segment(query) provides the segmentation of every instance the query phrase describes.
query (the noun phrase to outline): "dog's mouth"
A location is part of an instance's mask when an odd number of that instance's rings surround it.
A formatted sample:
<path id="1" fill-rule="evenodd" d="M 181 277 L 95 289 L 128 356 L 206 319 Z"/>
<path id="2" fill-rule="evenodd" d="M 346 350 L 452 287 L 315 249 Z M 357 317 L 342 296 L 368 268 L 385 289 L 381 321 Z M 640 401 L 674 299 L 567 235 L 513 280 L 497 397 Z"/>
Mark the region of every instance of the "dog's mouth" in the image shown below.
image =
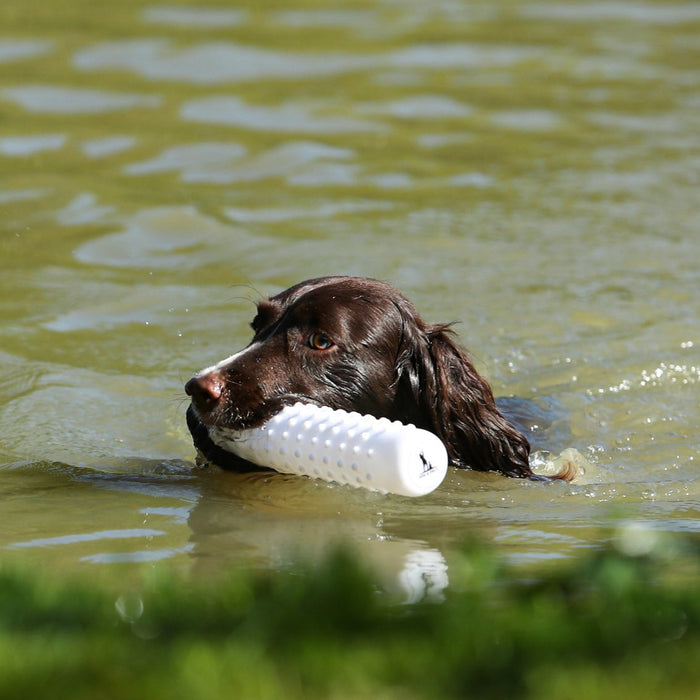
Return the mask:
<path id="1" fill-rule="evenodd" d="M 186 414 L 187 425 L 192 437 L 194 445 L 198 453 L 198 464 L 204 463 L 214 465 L 224 469 L 240 472 L 248 472 L 266 469 L 250 462 L 223 448 L 215 442 L 210 434 L 210 429 L 200 418 L 195 407 L 192 403 L 188 408 Z"/>
<path id="2" fill-rule="evenodd" d="M 263 425 L 286 406 L 302 401 L 306 403 L 318 404 L 309 397 L 288 394 L 271 399 L 244 413 L 240 411 L 232 412 L 228 415 L 218 415 L 214 417 L 209 411 L 201 411 L 194 397 L 186 413 L 187 426 L 192 436 L 195 448 L 206 463 L 215 465 L 228 470 L 244 472 L 267 469 L 243 459 L 223 447 L 221 443 L 225 444 L 233 434 Z"/>

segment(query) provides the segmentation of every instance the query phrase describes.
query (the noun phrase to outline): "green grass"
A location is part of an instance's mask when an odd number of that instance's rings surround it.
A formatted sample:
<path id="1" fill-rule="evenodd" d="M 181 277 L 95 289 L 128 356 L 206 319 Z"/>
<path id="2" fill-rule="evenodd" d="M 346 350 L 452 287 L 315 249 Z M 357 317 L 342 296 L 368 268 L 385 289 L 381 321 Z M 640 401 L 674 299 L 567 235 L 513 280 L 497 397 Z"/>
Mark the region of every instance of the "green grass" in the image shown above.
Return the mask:
<path id="1" fill-rule="evenodd" d="M 606 698 L 634 697 L 655 698 L 696 697 L 700 683 L 700 592 L 697 585 L 700 556 L 692 547 L 670 558 L 626 557 L 610 549 L 525 580 L 500 567 L 485 549 L 473 546 L 464 552 L 463 564 L 450 567 L 451 587 L 442 603 L 392 604 L 376 589 L 371 575 L 351 552 L 341 549 L 329 554 L 321 564 L 283 572 L 236 572 L 207 583 L 189 582 L 174 574 L 160 574 L 125 593 L 82 577 L 70 580 L 50 578 L 13 566 L 0 568 L 0 697 L 5 698 L 238 698 Z"/>

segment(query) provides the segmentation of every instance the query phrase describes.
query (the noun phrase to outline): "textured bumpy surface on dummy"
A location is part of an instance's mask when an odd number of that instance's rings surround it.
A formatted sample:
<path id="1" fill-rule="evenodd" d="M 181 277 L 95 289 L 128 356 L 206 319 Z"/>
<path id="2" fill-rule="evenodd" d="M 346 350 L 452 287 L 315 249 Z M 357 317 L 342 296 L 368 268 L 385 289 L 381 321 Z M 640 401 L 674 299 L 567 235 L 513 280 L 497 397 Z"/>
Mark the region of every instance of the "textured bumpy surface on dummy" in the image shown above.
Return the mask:
<path id="1" fill-rule="evenodd" d="M 438 487 L 443 480 L 447 470 L 447 452 L 441 440 L 434 434 L 413 426 L 365 415 L 298 403 L 281 411 L 260 428 L 242 431 L 210 430 L 210 438 L 221 447 L 255 464 L 272 468 L 280 472 L 298 474 L 382 492 L 411 496 L 425 495 Z"/>

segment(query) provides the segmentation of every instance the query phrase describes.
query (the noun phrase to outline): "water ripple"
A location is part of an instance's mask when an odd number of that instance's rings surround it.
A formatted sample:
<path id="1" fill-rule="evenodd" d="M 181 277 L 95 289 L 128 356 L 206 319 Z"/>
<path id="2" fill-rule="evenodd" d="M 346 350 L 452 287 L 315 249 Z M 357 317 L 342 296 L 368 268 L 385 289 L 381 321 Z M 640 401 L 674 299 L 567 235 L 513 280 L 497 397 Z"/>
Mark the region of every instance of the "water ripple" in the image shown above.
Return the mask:
<path id="1" fill-rule="evenodd" d="M 190 29 L 214 29 L 238 26 L 246 22 L 249 16 L 246 11 L 209 7 L 211 8 L 201 7 L 193 8 L 170 6 L 146 8 L 143 13 L 144 20 L 151 24 L 159 24 Z"/>
<path id="2" fill-rule="evenodd" d="M 190 553 L 195 547 L 191 544 L 187 544 L 182 547 L 174 548 L 168 548 L 156 550 L 143 550 L 132 552 L 119 552 L 99 553 L 82 557 L 79 561 L 96 564 L 133 563 L 141 563 L 161 561 L 182 554 Z"/>
<path id="3" fill-rule="evenodd" d="M 0 138 L 0 154 L 13 157 L 27 157 L 43 151 L 48 151 L 59 150 L 65 145 L 67 138 L 65 134 L 41 134 L 33 136 L 11 136 Z"/>
<path id="4" fill-rule="evenodd" d="M 14 549 L 23 548 L 46 547 L 77 544 L 78 543 L 120 539 L 129 539 L 160 536 L 167 534 L 164 530 L 140 529 L 107 530 L 88 533 L 72 534 L 54 537 L 43 538 L 39 538 L 27 541 L 14 543 L 8 547 Z"/>
<path id="5" fill-rule="evenodd" d="M 669 25 L 700 20 L 700 6 L 694 3 L 663 4 L 656 6 L 647 3 L 637 4 L 626 2 L 589 2 L 587 3 L 535 3 L 527 4 L 520 10 L 520 14 L 528 18 L 552 20 L 568 22 L 589 22 L 612 21 L 633 22 L 651 24 Z"/>
<path id="6" fill-rule="evenodd" d="M 163 172 L 179 172 L 183 181 L 189 182 L 225 184 L 240 182 L 254 182 L 268 178 L 287 177 L 291 180 L 295 178 L 311 177 L 316 179 L 327 177 L 327 165 L 337 166 L 343 173 L 343 180 L 353 183 L 355 167 L 351 164 L 339 163 L 335 161 L 347 161 L 355 154 L 351 149 L 334 147 L 313 141 L 289 141 L 245 158 L 245 149 L 233 143 L 205 143 L 176 146 L 166 149 L 160 154 L 151 159 L 126 166 L 125 173 L 133 175 L 140 175 Z"/>
<path id="7" fill-rule="evenodd" d="M 2 39 L 0 42 L 0 63 L 15 61 L 38 56 L 48 53 L 52 47 L 52 42 L 41 40 L 17 39 Z"/>
<path id="8" fill-rule="evenodd" d="M 234 81 L 253 81 L 269 78 L 293 78 L 335 75 L 371 65 L 372 60 L 366 57 L 347 54 L 302 54 L 264 49 L 228 42 L 213 42 L 177 49 L 169 41 L 144 39 L 104 42 L 78 51 L 73 58 L 74 65 L 81 70 L 96 71 L 107 69 L 126 69 L 150 79 L 173 81 L 183 81 L 203 85 Z"/>
<path id="9" fill-rule="evenodd" d="M 18 104 L 28 111 L 38 113 L 69 114 L 96 114 L 139 107 L 154 108 L 160 106 L 161 100 L 158 96 L 90 89 L 60 87 L 49 85 L 27 85 L 19 87 L 5 89 L 1 94 L 6 98 Z"/>
<path id="10" fill-rule="evenodd" d="M 421 94 L 390 101 L 372 102 L 359 105 L 359 110 L 367 114 L 390 116 L 403 119 L 437 119 L 462 118 L 470 115 L 474 112 L 471 106 L 452 98 L 436 94 Z"/>
<path id="11" fill-rule="evenodd" d="M 129 70 L 151 80 L 184 81 L 194 84 L 209 85 L 220 83 L 254 81 L 273 78 L 284 79 L 312 78 L 344 74 L 352 71 L 403 68 L 431 70 L 503 67 L 545 56 L 544 49 L 512 45 L 483 45 L 465 42 L 438 44 L 419 44 L 384 53 L 358 54 L 335 52 L 304 53 L 263 49 L 255 46 L 229 42 L 209 42 L 182 48 L 174 48 L 172 42 L 159 39 L 138 39 L 103 42 L 77 51 L 73 58 L 73 64 L 78 69 L 92 72 L 107 69 Z"/>
<path id="12" fill-rule="evenodd" d="M 184 120 L 212 124 L 236 126 L 259 131 L 270 131 L 286 133 L 326 133 L 330 134 L 375 131 L 385 131 L 386 127 L 378 122 L 331 114 L 323 116 L 317 113 L 327 107 L 327 102 L 306 103 L 291 101 L 272 106 L 253 105 L 237 97 L 213 96 L 186 102 L 182 107 L 180 113 Z"/>

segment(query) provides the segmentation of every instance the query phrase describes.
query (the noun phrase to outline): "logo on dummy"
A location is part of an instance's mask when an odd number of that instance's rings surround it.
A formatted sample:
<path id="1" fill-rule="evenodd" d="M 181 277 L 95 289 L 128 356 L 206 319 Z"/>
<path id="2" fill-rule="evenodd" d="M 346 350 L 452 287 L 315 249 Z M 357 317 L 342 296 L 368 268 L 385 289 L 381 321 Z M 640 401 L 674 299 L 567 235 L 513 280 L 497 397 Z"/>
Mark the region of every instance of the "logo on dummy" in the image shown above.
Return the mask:
<path id="1" fill-rule="evenodd" d="M 436 469 L 426 458 L 423 452 L 420 452 L 419 456 L 422 463 L 422 471 L 419 477 L 426 476 Z"/>

